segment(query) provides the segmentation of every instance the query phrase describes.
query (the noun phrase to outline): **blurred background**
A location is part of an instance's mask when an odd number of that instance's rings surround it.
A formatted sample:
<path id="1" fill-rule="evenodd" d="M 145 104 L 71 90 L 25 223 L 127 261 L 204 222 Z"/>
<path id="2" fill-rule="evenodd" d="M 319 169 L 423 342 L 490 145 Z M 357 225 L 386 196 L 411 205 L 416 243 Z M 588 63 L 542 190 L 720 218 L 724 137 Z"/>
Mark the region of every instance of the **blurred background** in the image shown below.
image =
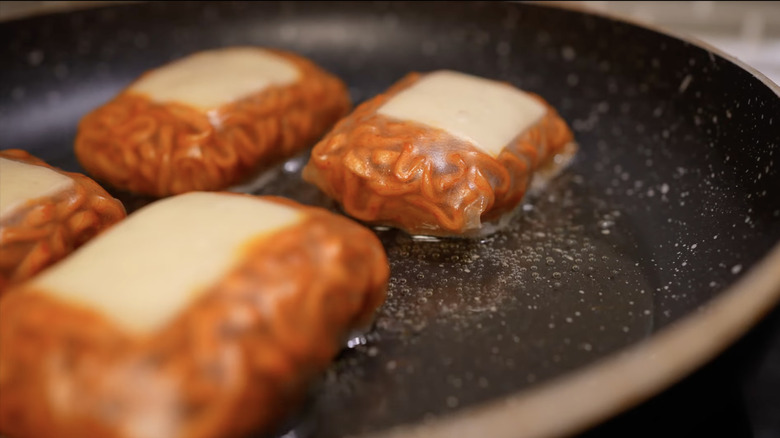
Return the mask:
<path id="1" fill-rule="evenodd" d="M 780 1 L 761 2 L 755 1 L 673 1 L 669 2 L 639 1 L 622 2 L 618 1 L 569 1 L 555 3 L 590 9 L 595 11 L 627 18 L 684 36 L 690 36 L 716 47 L 754 67 L 776 83 L 780 83 Z"/>

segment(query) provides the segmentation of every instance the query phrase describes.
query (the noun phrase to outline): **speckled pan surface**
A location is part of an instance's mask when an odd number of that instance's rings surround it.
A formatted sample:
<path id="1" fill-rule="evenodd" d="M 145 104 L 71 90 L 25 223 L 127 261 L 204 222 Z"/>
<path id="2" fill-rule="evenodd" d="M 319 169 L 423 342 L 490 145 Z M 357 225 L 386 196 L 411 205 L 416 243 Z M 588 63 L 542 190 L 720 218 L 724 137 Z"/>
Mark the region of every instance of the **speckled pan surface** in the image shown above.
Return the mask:
<path id="1" fill-rule="evenodd" d="M 571 167 L 544 191 L 525 200 L 522 213 L 507 230 L 482 241 L 416 241 L 397 231 L 377 231 L 390 256 L 392 273 L 388 302 L 381 310 L 374 330 L 342 354 L 315 391 L 308 409 L 293 421 L 297 436 L 340 437 L 412 427 L 422 436 L 519 436 L 571 432 L 655 393 L 716 353 L 748 327 L 776 298 L 780 277 L 780 255 L 769 255 L 780 239 L 780 98 L 770 86 L 716 53 L 649 30 L 583 13 L 533 5 L 480 3 L 385 3 L 138 4 L 60 14 L 0 24 L 0 79 L 0 148 L 21 147 L 66 170 L 79 170 L 71 149 L 79 117 L 107 100 L 145 70 L 197 50 L 230 45 L 255 44 L 297 51 L 344 79 L 357 103 L 385 89 L 410 70 L 452 69 L 503 80 L 544 96 L 572 126 L 581 149 Z M 284 195 L 309 204 L 334 205 L 299 178 L 303 155 L 278 167 L 258 193 Z M 129 210 L 145 201 L 128 198 Z"/>

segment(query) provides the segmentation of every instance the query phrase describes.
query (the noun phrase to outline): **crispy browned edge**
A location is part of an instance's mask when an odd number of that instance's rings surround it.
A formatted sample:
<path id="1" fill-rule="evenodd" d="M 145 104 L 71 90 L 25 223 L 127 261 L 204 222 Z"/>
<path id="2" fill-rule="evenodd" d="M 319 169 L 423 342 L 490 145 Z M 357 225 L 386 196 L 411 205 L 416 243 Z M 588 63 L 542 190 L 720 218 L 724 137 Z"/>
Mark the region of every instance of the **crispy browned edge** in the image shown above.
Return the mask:
<path id="1" fill-rule="evenodd" d="M 10 291 L 0 303 L 0 431 L 12 438 L 63 436 L 86 438 L 141 438 L 131 429 L 142 424 L 169 424 L 168 438 L 241 437 L 252 431 L 267 430 L 301 401 L 306 384 L 332 361 L 349 330 L 366 325 L 384 299 L 389 270 L 383 247 L 372 231 L 322 209 L 301 206 L 291 201 L 271 197 L 273 201 L 303 209 L 307 215 L 303 222 L 247 245 L 244 260 L 226 277 L 162 329 L 146 337 L 132 336 L 98 313 L 57 299 L 24 285 Z"/>
<path id="2" fill-rule="evenodd" d="M 347 87 L 340 80 L 306 59 L 288 52 L 269 50 L 295 65 L 300 70 L 300 79 L 293 84 L 268 88 L 246 98 L 224 106 L 209 114 L 179 103 L 156 103 L 142 95 L 125 90 L 111 101 L 88 114 L 81 120 L 75 142 L 75 153 L 83 167 L 97 179 L 127 191 L 159 197 L 199 190 L 220 190 L 245 180 L 256 173 L 308 147 L 351 108 Z"/>
<path id="3" fill-rule="evenodd" d="M 98 234 L 126 216 L 125 210 L 122 204 L 111 196 L 94 181 L 82 174 L 62 171 L 49 165 L 25 151 L 16 149 L 0 150 L 0 157 L 29 164 L 46 167 L 71 178 L 74 183 L 72 188 L 51 197 L 32 199 L 16 213 L 0 222 L 0 296 L 7 287 L 32 277 L 46 267 L 56 262 Z"/>
<path id="4" fill-rule="evenodd" d="M 480 229 L 483 222 L 495 220 L 515 208 L 524 195 L 534 171 L 549 164 L 554 156 L 572 142 L 572 132 L 553 108 L 539 96 L 532 95 L 547 107 L 547 112 L 543 119 L 507 145 L 497 158 L 490 156 L 469 143 L 456 138 L 441 130 L 410 122 L 396 120 L 377 114 L 377 110 L 389 99 L 421 78 L 420 73 L 410 73 L 385 92 L 360 105 L 354 112 L 340 122 L 313 149 L 310 160 L 304 169 L 303 176 L 337 201 L 348 214 L 363 221 L 399 227 L 412 234 L 443 235 L 463 235 Z"/>

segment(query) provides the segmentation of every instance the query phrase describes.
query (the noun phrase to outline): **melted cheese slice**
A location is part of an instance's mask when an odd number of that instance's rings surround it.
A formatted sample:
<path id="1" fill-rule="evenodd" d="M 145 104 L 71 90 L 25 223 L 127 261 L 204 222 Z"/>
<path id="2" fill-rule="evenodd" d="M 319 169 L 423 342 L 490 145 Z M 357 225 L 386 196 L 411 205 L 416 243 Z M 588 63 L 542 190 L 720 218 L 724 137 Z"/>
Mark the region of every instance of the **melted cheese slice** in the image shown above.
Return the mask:
<path id="1" fill-rule="evenodd" d="M 176 102 L 186 104 L 204 110 L 210 110 L 259 92 L 268 87 L 285 85 L 295 82 L 301 74 L 296 66 L 285 59 L 268 51 L 257 48 L 231 48 L 201 52 L 194 54 L 151 71 L 132 84 L 129 91 L 142 94 L 157 102 Z"/>
<path id="2" fill-rule="evenodd" d="M 0 158 L 0 220 L 12 215 L 29 201 L 42 198 L 54 196 L 73 187 L 74 181 L 69 177 L 46 167 L 3 158 Z"/>
<path id="3" fill-rule="evenodd" d="M 419 123 L 445 131 L 458 138 L 471 143 L 494 157 L 516 137 L 540 120 L 546 112 L 545 106 L 529 95 L 507 84 L 453 71 L 437 71 L 424 76 L 410 87 L 397 94 L 379 108 L 378 113 L 392 118 Z"/>
<path id="4" fill-rule="evenodd" d="M 136 212 L 75 252 L 68 258 L 45 271 L 32 281 L 32 289 L 43 290 L 54 296 L 95 310 L 132 332 L 146 334 L 163 326 L 214 285 L 241 262 L 242 252 L 246 245 L 271 236 L 276 232 L 299 222 L 305 215 L 293 208 L 254 198 L 214 193 L 194 192 L 159 201 Z"/>

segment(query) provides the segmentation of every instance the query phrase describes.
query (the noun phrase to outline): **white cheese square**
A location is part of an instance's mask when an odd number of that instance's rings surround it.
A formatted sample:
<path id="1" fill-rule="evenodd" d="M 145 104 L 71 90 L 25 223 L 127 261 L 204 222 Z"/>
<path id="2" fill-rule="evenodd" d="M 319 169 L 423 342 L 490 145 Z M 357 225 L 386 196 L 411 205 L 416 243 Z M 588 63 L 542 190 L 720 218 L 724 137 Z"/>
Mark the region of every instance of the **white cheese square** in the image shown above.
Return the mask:
<path id="1" fill-rule="evenodd" d="M 31 200 L 54 196 L 73 187 L 74 181 L 69 177 L 46 167 L 26 163 L 10 159 L 0 158 L 0 220 L 12 215 L 21 207 Z"/>
<path id="2" fill-rule="evenodd" d="M 46 270 L 33 280 L 31 289 L 43 290 L 54 297 L 95 310 L 131 332 L 144 333 L 156 330 L 173 318 L 213 286 L 240 263 L 246 245 L 271 236 L 280 230 L 298 223 L 305 216 L 296 209 L 256 198 L 214 193 L 194 192 L 159 201 L 141 209 L 73 253 L 70 257 Z"/>
<path id="3" fill-rule="evenodd" d="M 278 86 L 287 85 L 298 80 L 300 73 L 296 66 L 282 57 L 264 49 L 245 47 L 238 47 L 200 52 L 189 56 L 148 72 L 131 85 L 130 91 L 142 94 L 157 102 L 166 103 L 173 102 L 185 104 L 204 110 L 210 110 L 259 92 L 270 86 Z"/>
<path id="4" fill-rule="evenodd" d="M 411 86 L 397 94 L 379 108 L 378 113 L 388 117 L 418 123 L 445 131 L 455 137 L 471 143 L 485 152 L 495 157 L 515 138 L 540 120 L 546 112 L 545 106 L 528 94 L 510 85 L 503 83 L 453 71 L 438 71 L 427 74 Z"/>

